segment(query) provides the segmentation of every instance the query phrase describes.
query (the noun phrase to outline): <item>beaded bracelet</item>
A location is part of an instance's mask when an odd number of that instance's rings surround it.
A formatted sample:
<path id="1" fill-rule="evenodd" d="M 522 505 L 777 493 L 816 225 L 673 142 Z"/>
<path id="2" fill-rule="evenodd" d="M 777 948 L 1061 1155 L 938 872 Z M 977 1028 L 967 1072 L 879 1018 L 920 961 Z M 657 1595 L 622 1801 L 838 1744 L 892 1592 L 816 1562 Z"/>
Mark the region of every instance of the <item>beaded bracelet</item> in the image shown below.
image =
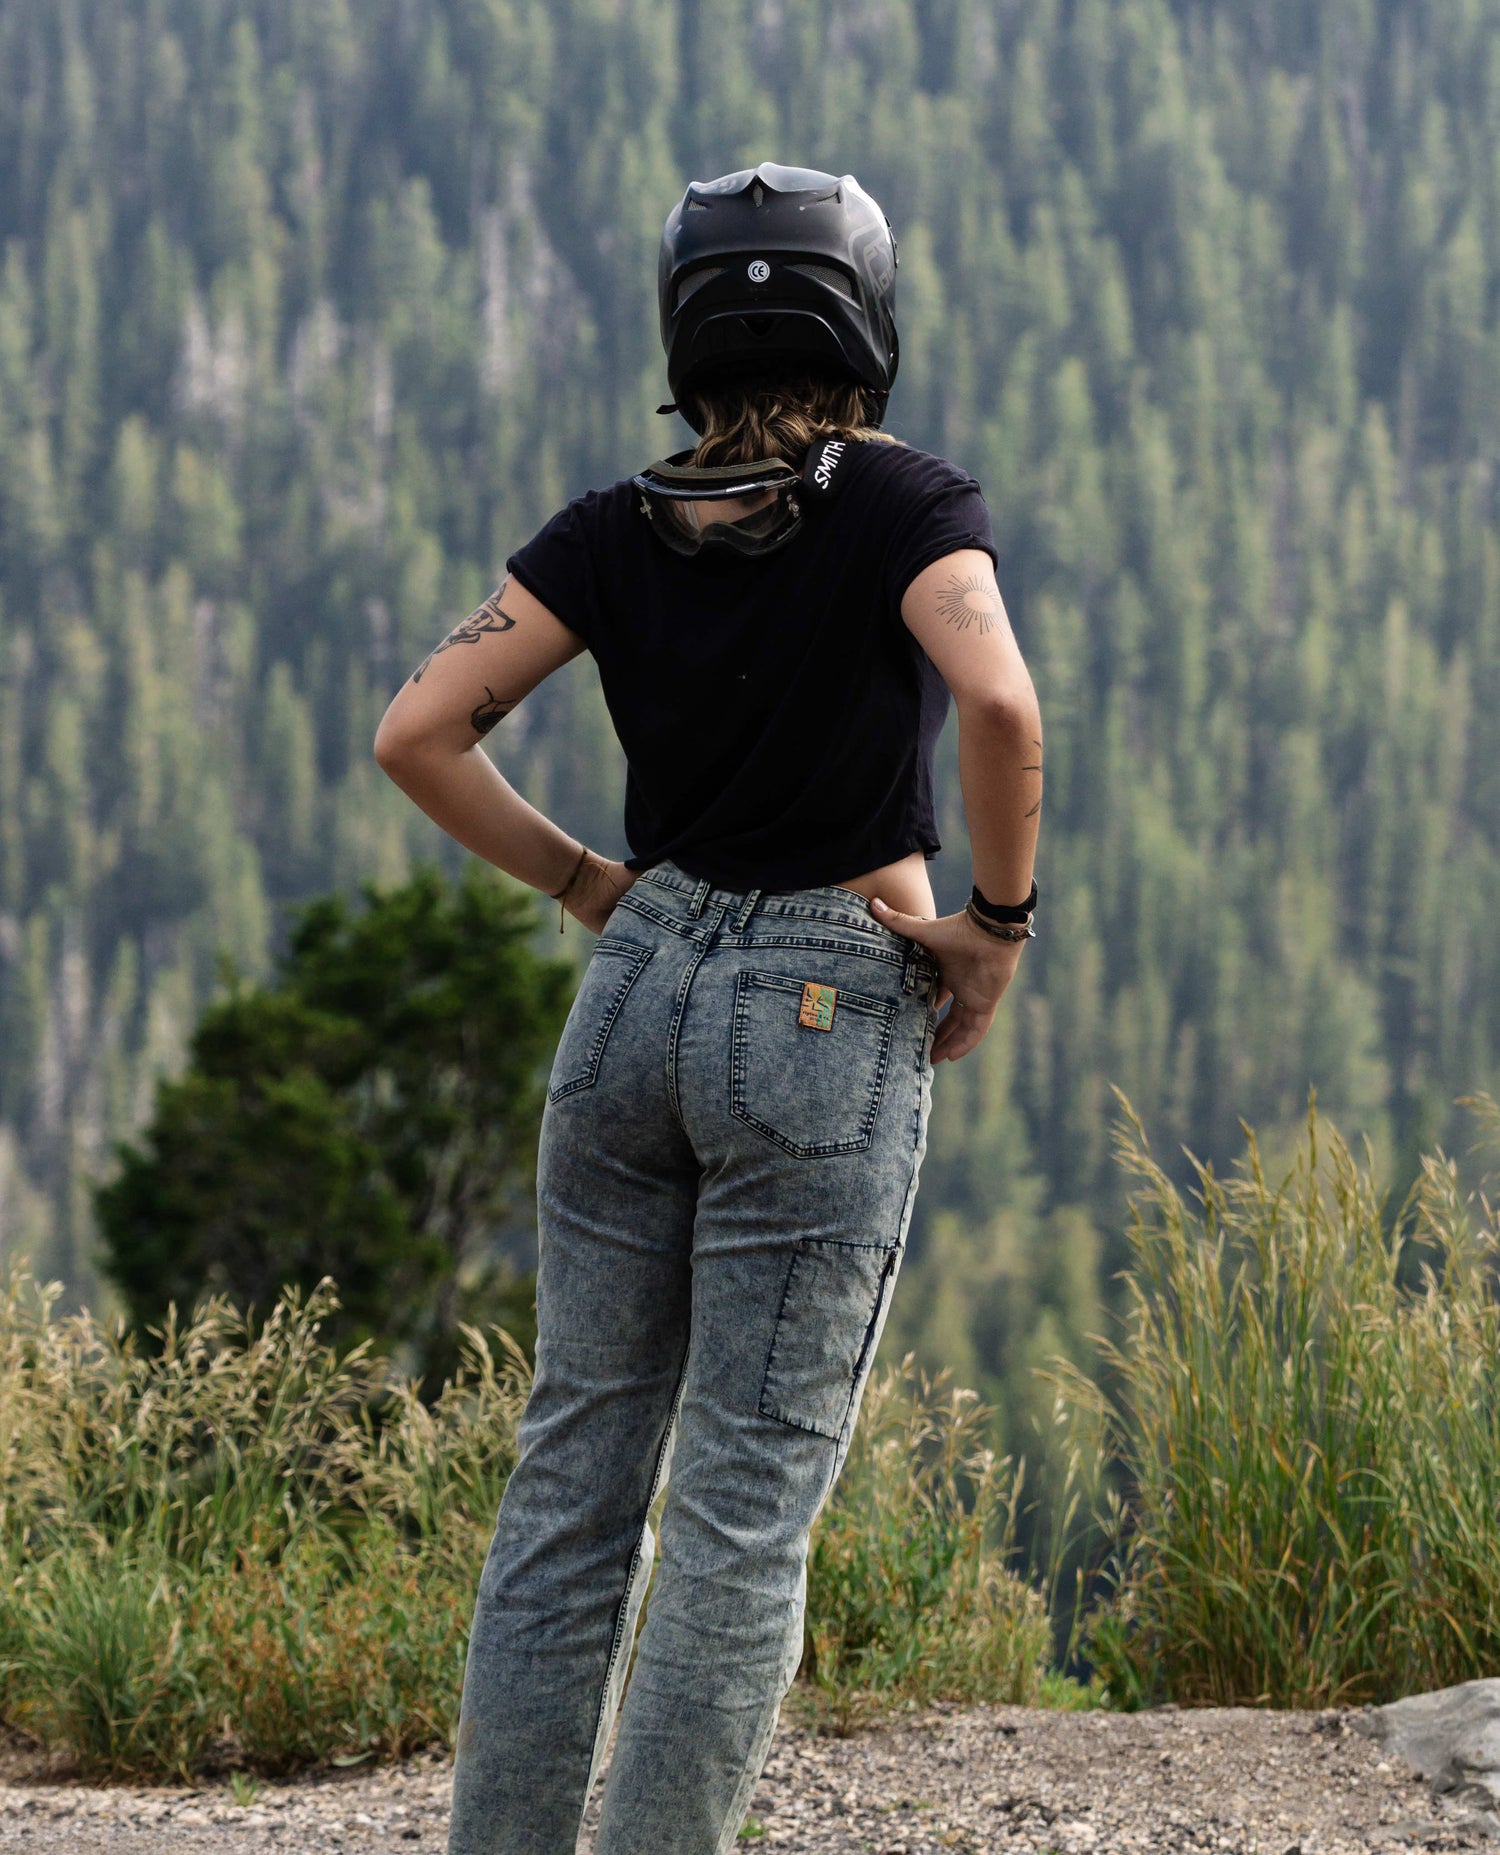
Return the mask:
<path id="1" fill-rule="evenodd" d="M 574 886 L 588 856 L 588 847 L 584 846 L 568 880 L 561 890 L 552 894 L 552 898 L 560 901 L 559 931 L 561 935 L 564 931 L 566 914 L 565 899 Z"/>

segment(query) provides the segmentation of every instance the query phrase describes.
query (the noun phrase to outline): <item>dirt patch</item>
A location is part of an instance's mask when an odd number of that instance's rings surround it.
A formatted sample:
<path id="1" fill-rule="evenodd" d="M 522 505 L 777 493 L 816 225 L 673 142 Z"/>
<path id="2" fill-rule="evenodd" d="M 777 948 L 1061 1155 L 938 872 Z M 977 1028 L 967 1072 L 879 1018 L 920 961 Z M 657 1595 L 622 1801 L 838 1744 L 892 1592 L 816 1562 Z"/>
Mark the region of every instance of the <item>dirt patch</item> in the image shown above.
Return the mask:
<path id="1" fill-rule="evenodd" d="M 810 1855 L 1165 1855 L 1169 1851 L 1211 1851 L 1215 1855 L 1359 1855 L 1381 1850 L 1459 1851 L 1495 1846 L 1480 1819 L 1439 1815 L 1419 1778 L 1353 1729 L 1354 1715 L 1162 1709 L 1137 1715 L 1050 1713 L 1018 1708 L 931 1709 L 844 1740 L 815 1737 L 790 1707 L 751 1807 L 741 1848 L 773 1847 Z M 97 1788 L 41 1781 L 15 1747 L 0 1767 L 0 1848 L 65 1850 L 74 1855 L 264 1855 L 271 1850 L 443 1855 L 449 1780 L 446 1759 L 418 1758 L 398 1767 L 261 1787 L 242 1805 L 224 1784 L 174 1789 Z M 592 1809 L 580 1851 L 591 1851 Z"/>

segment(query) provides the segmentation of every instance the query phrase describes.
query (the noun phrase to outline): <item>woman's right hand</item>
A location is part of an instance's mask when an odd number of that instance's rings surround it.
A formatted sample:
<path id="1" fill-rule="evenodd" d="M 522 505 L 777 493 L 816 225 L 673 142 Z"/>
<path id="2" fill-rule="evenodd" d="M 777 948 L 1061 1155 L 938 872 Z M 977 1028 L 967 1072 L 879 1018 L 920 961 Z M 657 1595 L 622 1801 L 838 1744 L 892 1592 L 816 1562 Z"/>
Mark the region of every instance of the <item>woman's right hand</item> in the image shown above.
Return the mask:
<path id="1" fill-rule="evenodd" d="M 637 879 L 639 872 L 628 869 L 624 862 L 601 857 L 589 850 L 565 901 L 566 911 L 596 934 L 600 934 L 618 902 Z"/>
<path id="2" fill-rule="evenodd" d="M 934 919 L 903 914 L 877 898 L 871 901 L 872 911 L 881 924 L 924 947 L 937 959 L 940 972 L 934 999 L 939 1008 L 950 998 L 954 1004 L 939 1026 L 932 1048 L 931 1062 L 955 1061 L 976 1048 L 990 1028 L 1001 1000 L 1015 973 L 1025 941 L 1005 942 L 975 926 L 965 911 Z"/>

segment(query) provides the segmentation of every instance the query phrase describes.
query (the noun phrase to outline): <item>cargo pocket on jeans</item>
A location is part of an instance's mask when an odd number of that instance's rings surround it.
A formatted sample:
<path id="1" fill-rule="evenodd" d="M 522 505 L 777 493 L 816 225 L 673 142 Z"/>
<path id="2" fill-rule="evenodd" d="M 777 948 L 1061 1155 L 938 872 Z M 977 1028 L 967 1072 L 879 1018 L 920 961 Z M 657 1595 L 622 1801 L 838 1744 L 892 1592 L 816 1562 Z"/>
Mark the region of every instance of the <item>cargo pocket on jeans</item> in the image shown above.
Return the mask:
<path id="1" fill-rule="evenodd" d="M 848 1415 L 854 1391 L 867 1358 L 890 1281 L 900 1264 L 900 1248 L 804 1237 L 797 1242 L 783 1292 L 758 1404 L 761 1415 L 837 1440 Z"/>
<path id="2" fill-rule="evenodd" d="M 631 943 L 601 940 L 596 946 L 562 1032 L 549 1081 L 547 1100 L 552 1104 L 595 1084 L 610 1032 L 629 991 L 651 957 L 652 949 Z"/>
<path id="3" fill-rule="evenodd" d="M 839 987 L 817 988 L 832 993 L 829 1028 L 808 1028 L 803 1018 L 805 981 L 747 970 L 737 975 L 733 1031 L 731 1108 L 734 1115 L 799 1158 L 861 1151 L 871 1144 L 898 1006 Z"/>

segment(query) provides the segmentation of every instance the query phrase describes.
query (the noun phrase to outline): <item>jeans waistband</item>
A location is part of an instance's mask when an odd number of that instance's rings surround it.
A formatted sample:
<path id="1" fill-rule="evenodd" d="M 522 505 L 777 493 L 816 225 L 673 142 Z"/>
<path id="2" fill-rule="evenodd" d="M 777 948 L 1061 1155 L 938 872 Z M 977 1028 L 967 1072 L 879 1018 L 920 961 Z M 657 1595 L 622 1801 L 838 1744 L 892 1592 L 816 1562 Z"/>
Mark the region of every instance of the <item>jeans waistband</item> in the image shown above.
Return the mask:
<path id="1" fill-rule="evenodd" d="M 643 871 L 625 898 L 626 906 L 637 891 L 646 890 L 657 905 L 688 931 L 717 922 L 732 932 L 744 933 L 754 921 L 819 922 L 857 931 L 903 956 L 915 970 L 936 974 L 938 964 L 926 950 L 878 921 L 869 908 L 868 899 L 857 891 L 831 884 L 789 891 L 735 890 L 694 877 L 668 859 Z"/>

